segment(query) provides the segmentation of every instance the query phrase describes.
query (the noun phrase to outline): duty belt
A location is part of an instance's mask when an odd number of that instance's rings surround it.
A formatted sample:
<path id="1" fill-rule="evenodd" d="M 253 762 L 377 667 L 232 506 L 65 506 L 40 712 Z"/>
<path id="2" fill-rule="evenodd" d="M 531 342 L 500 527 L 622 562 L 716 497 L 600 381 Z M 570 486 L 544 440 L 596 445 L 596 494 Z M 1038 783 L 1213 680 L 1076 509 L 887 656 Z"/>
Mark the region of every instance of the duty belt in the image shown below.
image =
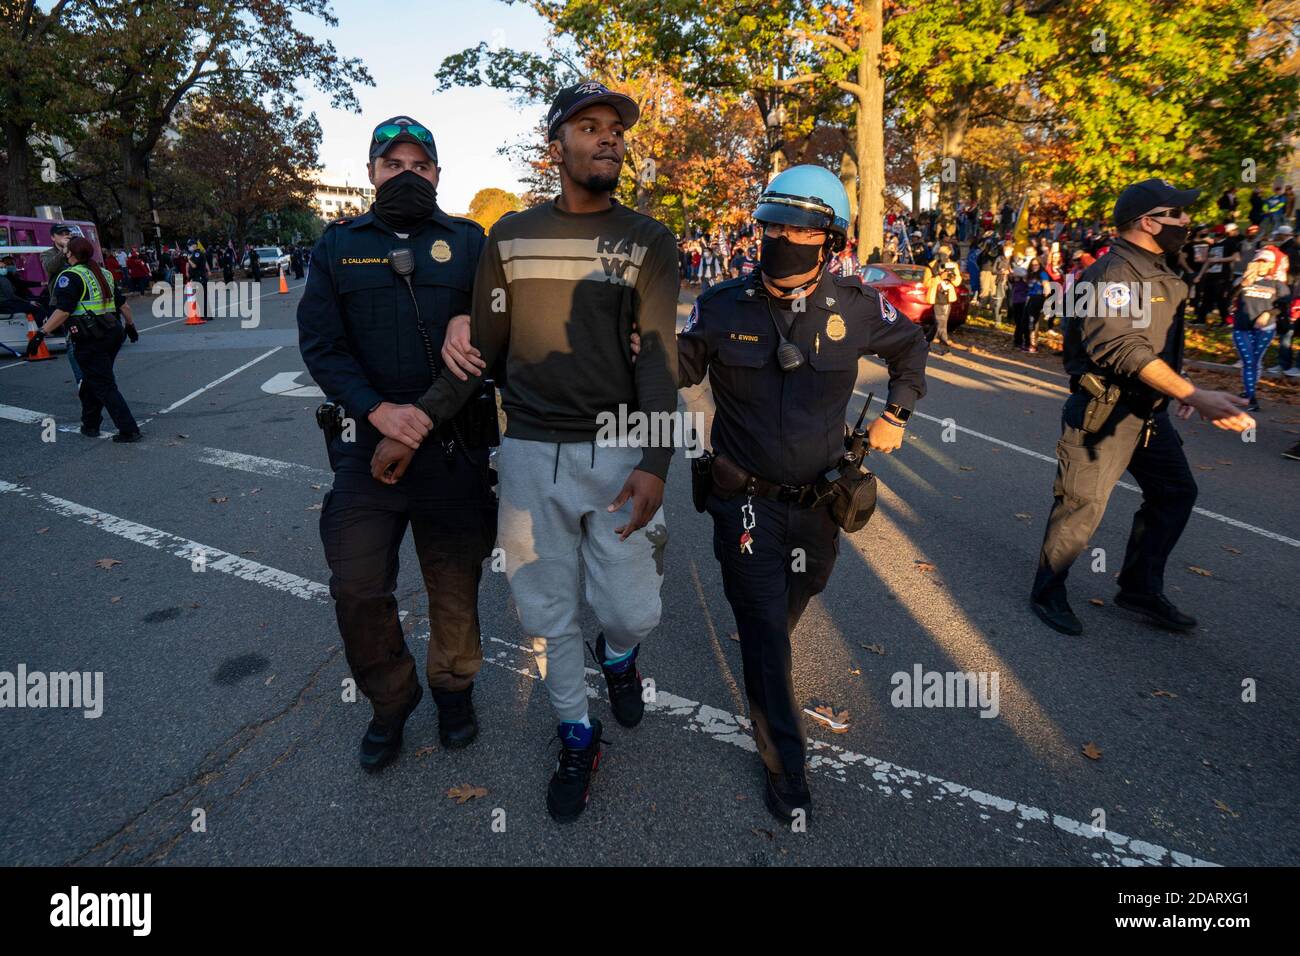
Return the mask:
<path id="1" fill-rule="evenodd" d="M 739 494 L 754 495 L 785 503 L 810 504 L 817 498 L 813 484 L 795 485 L 774 483 L 746 472 L 733 461 L 725 456 L 719 455 L 714 458 L 714 488 L 722 487 L 729 488 L 735 487 L 734 478 L 743 476 L 743 484 L 722 497 L 730 498 Z M 733 481 L 719 481 L 719 470 L 724 471 L 724 477 L 732 477 Z"/>

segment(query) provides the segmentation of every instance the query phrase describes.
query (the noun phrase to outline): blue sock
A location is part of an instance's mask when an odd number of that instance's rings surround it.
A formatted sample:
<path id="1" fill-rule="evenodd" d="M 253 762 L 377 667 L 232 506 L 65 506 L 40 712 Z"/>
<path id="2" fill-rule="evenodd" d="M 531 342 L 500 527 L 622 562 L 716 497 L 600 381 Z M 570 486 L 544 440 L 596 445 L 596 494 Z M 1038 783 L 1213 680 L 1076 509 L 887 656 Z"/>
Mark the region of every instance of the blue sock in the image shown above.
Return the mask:
<path id="1" fill-rule="evenodd" d="M 594 731 L 586 717 L 581 721 L 562 721 L 559 726 L 559 733 L 562 744 L 566 747 L 574 749 L 584 749 L 590 746 Z"/>

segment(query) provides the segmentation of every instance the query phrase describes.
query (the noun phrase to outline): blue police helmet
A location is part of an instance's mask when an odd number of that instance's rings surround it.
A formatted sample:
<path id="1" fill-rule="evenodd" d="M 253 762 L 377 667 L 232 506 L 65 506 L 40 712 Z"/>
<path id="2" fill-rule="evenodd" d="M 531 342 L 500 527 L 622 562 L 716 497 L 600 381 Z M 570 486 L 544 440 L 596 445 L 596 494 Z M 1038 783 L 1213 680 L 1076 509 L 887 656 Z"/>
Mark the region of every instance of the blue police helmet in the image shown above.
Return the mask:
<path id="1" fill-rule="evenodd" d="M 773 178 L 762 194 L 753 217 L 758 221 L 825 229 L 835 237 L 835 249 L 842 247 L 847 238 L 850 210 L 848 196 L 839 178 L 827 168 L 811 165 L 798 165 L 783 171 Z"/>

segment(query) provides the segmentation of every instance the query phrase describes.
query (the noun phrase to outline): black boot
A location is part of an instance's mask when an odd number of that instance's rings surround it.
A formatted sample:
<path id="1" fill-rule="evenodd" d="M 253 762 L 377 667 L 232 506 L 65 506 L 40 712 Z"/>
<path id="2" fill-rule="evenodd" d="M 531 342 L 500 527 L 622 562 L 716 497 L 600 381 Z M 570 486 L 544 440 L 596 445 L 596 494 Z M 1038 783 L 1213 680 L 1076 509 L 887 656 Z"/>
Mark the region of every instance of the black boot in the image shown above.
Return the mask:
<path id="1" fill-rule="evenodd" d="M 1060 633 L 1072 636 L 1082 635 L 1083 629 L 1082 623 L 1072 610 L 1064 594 L 1060 593 L 1043 598 L 1032 598 L 1031 607 L 1040 619 L 1049 626 Z"/>
<path id="2" fill-rule="evenodd" d="M 598 636 L 595 648 L 587 647 L 603 673 L 607 683 L 611 709 L 618 723 L 625 727 L 634 727 L 641 721 L 644 711 L 640 674 L 636 666 L 639 645 L 632 650 L 630 658 L 615 666 L 620 669 L 615 670 L 606 665 L 606 646 L 603 633 Z"/>
<path id="3" fill-rule="evenodd" d="M 362 768 L 369 773 L 376 773 L 395 759 L 400 751 L 405 722 L 418 705 L 423 695 L 423 688 L 417 684 L 415 692 L 409 705 L 397 719 L 385 720 L 377 716 L 372 719 L 360 746 L 359 758 Z"/>
<path id="4" fill-rule="evenodd" d="M 1196 619 L 1178 610 L 1163 594 L 1143 595 L 1121 592 L 1116 597 L 1114 602 L 1117 606 L 1138 614 L 1160 627 L 1177 631 L 1187 631 L 1195 627 L 1197 623 Z"/>
<path id="5" fill-rule="evenodd" d="M 442 747 L 449 749 L 459 749 L 467 746 L 477 737 L 478 729 L 472 698 L 472 684 L 463 691 L 457 692 L 446 692 L 432 691 L 438 708 L 439 736 Z"/>
<path id="6" fill-rule="evenodd" d="M 772 815 L 787 826 L 791 825 L 797 811 L 803 811 L 802 821 L 805 825 L 810 822 L 812 813 L 811 796 L 805 773 L 801 770 L 793 773 L 775 773 L 765 768 L 765 803 Z"/>
<path id="7" fill-rule="evenodd" d="M 602 726 L 599 720 L 591 719 L 591 737 L 585 747 L 572 747 L 563 735 L 565 725 L 561 724 L 557 735 L 561 743 L 556 769 L 549 782 L 546 800 L 548 811 L 556 822 L 565 823 L 575 821 L 586 807 L 589 795 L 591 776 L 598 769 L 601 751 L 602 735 Z"/>

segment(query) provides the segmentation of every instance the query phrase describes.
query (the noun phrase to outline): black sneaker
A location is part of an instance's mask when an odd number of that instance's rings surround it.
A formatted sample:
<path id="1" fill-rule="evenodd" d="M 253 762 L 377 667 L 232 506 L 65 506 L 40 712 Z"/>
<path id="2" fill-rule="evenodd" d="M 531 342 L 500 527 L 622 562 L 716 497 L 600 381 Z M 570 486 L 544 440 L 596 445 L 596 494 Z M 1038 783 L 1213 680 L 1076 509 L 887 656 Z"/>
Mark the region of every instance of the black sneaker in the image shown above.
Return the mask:
<path id="1" fill-rule="evenodd" d="M 1083 634 L 1083 625 L 1071 608 L 1063 594 L 1042 598 L 1031 598 L 1031 607 L 1040 619 L 1050 627 L 1060 633 L 1072 636 L 1077 636 Z"/>
<path id="2" fill-rule="evenodd" d="M 1300 442 L 1298 442 L 1282 453 L 1282 457 L 1293 460 L 1300 460 Z"/>
<path id="3" fill-rule="evenodd" d="M 112 436 L 112 441 L 116 443 L 134 443 L 142 440 L 143 436 L 142 431 L 138 430 L 131 433 L 118 433 Z"/>
<path id="4" fill-rule="evenodd" d="M 390 763 L 399 755 L 405 722 L 418 705 L 423 695 L 423 688 L 418 684 L 410 704 L 400 718 L 394 721 L 386 721 L 377 716 L 372 719 L 360 745 L 359 756 L 361 767 L 369 773 L 377 772 Z"/>
<path id="5" fill-rule="evenodd" d="M 588 801 L 591 776 L 598 768 L 601 754 L 602 726 L 599 720 L 592 718 L 592 736 L 587 746 L 582 748 L 570 747 L 562 737 L 563 723 L 557 733 L 561 745 L 556 768 L 549 782 L 546 801 L 548 811 L 556 822 L 565 823 L 574 821 L 581 815 Z"/>
<path id="6" fill-rule="evenodd" d="M 618 723 L 625 727 L 634 727 L 641 721 L 644 711 L 644 703 L 642 696 L 641 678 L 636 663 L 639 647 L 634 648 L 629 659 L 620 663 L 621 670 L 615 671 L 605 664 L 606 654 L 606 644 L 602 633 L 598 637 L 595 648 L 588 644 L 588 649 L 602 671 L 607 683 L 611 709 Z"/>
<path id="7" fill-rule="evenodd" d="M 1178 610 L 1163 594 L 1149 595 L 1140 595 L 1121 592 L 1116 597 L 1114 603 L 1120 607 L 1140 615 L 1158 626 L 1177 631 L 1187 631 L 1195 627 L 1197 623 L 1196 619 Z"/>
<path id="8" fill-rule="evenodd" d="M 101 433 L 100 428 L 89 428 L 83 425 L 79 430 L 84 437 L 96 438 L 100 437 Z"/>
<path id="9" fill-rule="evenodd" d="M 802 821 L 805 825 L 810 822 L 812 813 L 811 796 L 805 773 L 801 771 L 790 773 L 775 773 L 765 768 L 765 803 L 772 815 L 786 826 L 790 826 L 798 810 L 803 812 Z"/>
<path id="10" fill-rule="evenodd" d="M 462 692 L 432 692 L 438 708 L 439 736 L 442 747 L 449 749 L 459 749 L 467 746 L 477 737 L 478 729 L 472 698 L 472 684 Z"/>

